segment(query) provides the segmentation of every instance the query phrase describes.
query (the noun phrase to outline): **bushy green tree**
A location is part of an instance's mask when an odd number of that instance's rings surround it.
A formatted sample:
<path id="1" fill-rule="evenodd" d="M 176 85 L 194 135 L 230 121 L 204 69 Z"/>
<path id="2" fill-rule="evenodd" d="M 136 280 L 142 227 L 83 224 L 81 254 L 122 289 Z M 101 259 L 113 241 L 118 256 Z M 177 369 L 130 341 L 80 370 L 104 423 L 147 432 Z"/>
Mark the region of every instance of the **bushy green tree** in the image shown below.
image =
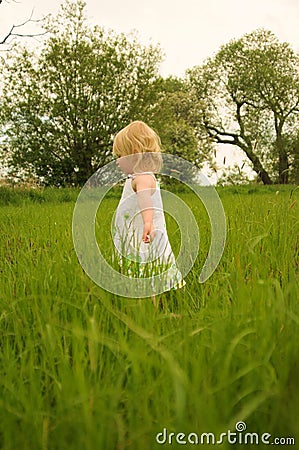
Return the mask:
<path id="1" fill-rule="evenodd" d="M 280 43 L 272 32 L 261 29 L 245 35 L 240 39 L 234 40 L 223 46 L 215 56 L 207 60 L 203 66 L 194 68 L 188 71 L 187 76 L 191 87 L 195 93 L 199 102 L 199 112 L 197 126 L 202 139 L 210 143 L 223 144 L 233 144 L 246 154 L 250 161 L 253 169 L 265 184 L 269 184 L 273 182 L 288 183 L 289 179 L 289 173 L 295 170 L 293 148 L 288 143 L 293 136 L 298 122 L 299 102 L 299 57 L 287 43 Z"/>
<path id="2" fill-rule="evenodd" d="M 162 138 L 164 151 L 184 158 L 195 164 L 200 165 L 201 161 L 200 155 L 198 151 L 198 141 L 191 121 L 194 105 L 192 97 L 187 89 L 186 83 L 181 79 L 173 77 L 169 77 L 165 79 L 161 78 L 158 83 L 159 99 L 155 107 L 153 119 L 152 120 L 155 128 Z"/>
<path id="3" fill-rule="evenodd" d="M 27 49 L 15 50 L 6 62 L 5 77 L 1 102 L 1 120 L 5 130 L 10 167 L 16 170 L 22 169 L 27 173 L 34 173 L 48 184 L 63 185 L 72 183 L 78 185 L 84 183 L 90 175 L 111 159 L 113 134 L 131 121 L 137 119 L 150 120 L 156 93 L 154 87 L 157 79 L 161 53 L 159 47 L 140 45 L 136 37 L 119 34 L 96 27 L 92 28 L 88 25 L 85 15 L 85 2 L 79 0 L 75 2 L 67 0 L 62 7 L 61 13 L 54 19 L 49 20 L 47 27 L 49 35 L 42 47 L 34 52 Z"/>
<path id="4" fill-rule="evenodd" d="M 151 124 L 158 133 L 161 138 L 163 151 L 170 154 L 178 156 L 190 162 L 197 168 L 201 168 L 206 156 L 198 144 L 198 139 L 196 133 L 196 129 L 194 126 L 194 119 L 196 112 L 195 104 L 197 99 L 189 92 L 189 88 L 184 80 L 176 77 L 171 76 L 165 79 L 161 77 L 157 83 L 158 100 L 153 111 L 153 116 L 151 120 Z M 163 177 L 163 183 L 173 185 L 177 183 L 174 179 L 171 180 L 167 177 Z M 192 174 L 185 174 L 186 166 L 183 164 L 182 177 L 187 176 L 193 178 Z M 176 169 L 180 172 L 180 166 Z"/>

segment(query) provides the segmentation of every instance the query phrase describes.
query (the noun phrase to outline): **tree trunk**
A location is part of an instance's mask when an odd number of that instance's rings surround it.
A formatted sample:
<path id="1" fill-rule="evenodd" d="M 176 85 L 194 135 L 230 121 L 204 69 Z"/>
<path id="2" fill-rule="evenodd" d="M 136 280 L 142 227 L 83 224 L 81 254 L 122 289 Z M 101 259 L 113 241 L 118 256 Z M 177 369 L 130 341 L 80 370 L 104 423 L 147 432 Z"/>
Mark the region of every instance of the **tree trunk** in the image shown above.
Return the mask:
<path id="1" fill-rule="evenodd" d="M 80 153 L 81 159 L 77 165 L 79 170 L 76 174 L 76 185 L 78 186 L 82 186 L 92 175 L 94 171 L 93 168 L 92 164 L 91 157 L 87 155 L 87 152 L 81 151 Z"/>
<path id="2" fill-rule="evenodd" d="M 269 185 L 273 184 L 273 183 L 268 173 L 263 167 L 261 162 L 257 155 L 254 152 L 251 146 L 248 146 L 243 144 L 239 141 L 237 144 L 246 154 L 249 159 L 252 163 L 253 165 L 253 169 L 257 174 L 260 179 L 265 185 Z"/>
<path id="3" fill-rule="evenodd" d="M 254 155 L 253 154 L 253 158 L 249 158 L 253 164 L 253 168 L 254 170 L 258 175 L 258 176 L 265 185 L 269 185 L 273 184 L 273 183 L 268 173 L 263 167 L 259 159 Z"/>
<path id="4" fill-rule="evenodd" d="M 219 130 L 217 127 L 210 125 L 205 122 L 204 126 L 210 137 L 219 144 L 226 144 L 235 145 L 242 149 L 245 153 L 253 165 L 253 169 L 264 184 L 271 185 L 273 183 L 268 173 L 264 168 L 259 158 L 254 152 L 250 139 L 246 138 L 244 134 L 244 129 L 243 125 L 241 121 L 240 112 L 239 114 L 239 123 L 241 131 L 241 135 L 234 133 Z"/>
<path id="5" fill-rule="evenodd" d="M 289 178 L 289 167 L 287 155 L 284 151 L 283 154 L 279 153 L 279 184 L 288 184 Z"/>
<path id="6" fill-rule="evenodd" d="M 288 184 L 289 176 L 289 165 L 287 152 L 285 150 L 281 133 L 278 133 L 276 141 L 276 147 L 278 154 L 279 158 L 278 169 L 278 177 L 279 184 Z"/>

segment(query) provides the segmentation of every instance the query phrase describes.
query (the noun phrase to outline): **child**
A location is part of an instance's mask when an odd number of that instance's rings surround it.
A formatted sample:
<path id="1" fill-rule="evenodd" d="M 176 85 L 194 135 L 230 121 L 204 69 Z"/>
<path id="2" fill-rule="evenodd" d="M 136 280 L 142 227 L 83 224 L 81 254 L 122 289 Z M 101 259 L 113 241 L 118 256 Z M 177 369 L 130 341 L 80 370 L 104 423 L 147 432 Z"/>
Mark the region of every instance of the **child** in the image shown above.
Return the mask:
<path id="1" fill-rule="evenodd" d="M 128 176 L 123 189 L 122 196 L 115 215 L 113 238 L 118 254 L 120 264 L 124 272 L 126 266 L 127 276 L 138 277 L 150 277 L 161 274 L 170 268 L 163 280 L 163 292 L 172 289 L 176 289 L 186 284 L 176 265 L 175 259 L 168 239 L 161 195 L 159 185 L 153 173 L 159 171 L 162 163 L 160 143 L 160 139 L 156 133 L 142 121 L 134 121 L 119 132 L 115 137 L 113 145 L 113 153 L 118 157 L 117 166 Z"/>

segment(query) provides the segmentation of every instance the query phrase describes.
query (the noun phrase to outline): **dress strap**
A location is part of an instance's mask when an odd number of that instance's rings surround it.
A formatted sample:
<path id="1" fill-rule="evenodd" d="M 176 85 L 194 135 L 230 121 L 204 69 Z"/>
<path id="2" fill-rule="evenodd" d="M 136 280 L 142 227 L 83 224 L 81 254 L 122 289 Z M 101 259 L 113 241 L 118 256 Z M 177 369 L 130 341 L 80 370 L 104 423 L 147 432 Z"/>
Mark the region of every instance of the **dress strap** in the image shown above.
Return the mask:
<path id="1" fill-rule="evenodd" d="M 138 172 L 134 174 L 131 174 L 127 177 L 130 178 L 134 179 L 136 176 L 146 174 L 152 175 L 155 180 L 156 180 L 156 178 L 153 172 Z"/>

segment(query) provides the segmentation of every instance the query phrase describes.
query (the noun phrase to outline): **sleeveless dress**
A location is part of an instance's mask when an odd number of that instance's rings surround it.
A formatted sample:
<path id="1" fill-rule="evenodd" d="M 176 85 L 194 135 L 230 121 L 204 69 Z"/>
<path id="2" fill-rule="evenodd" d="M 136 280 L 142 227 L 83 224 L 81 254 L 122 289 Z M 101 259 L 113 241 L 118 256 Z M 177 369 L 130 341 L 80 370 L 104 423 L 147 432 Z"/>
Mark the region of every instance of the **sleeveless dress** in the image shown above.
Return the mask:
<path id="1" fill-rule="evenodd" d="M 168 238 L 159 183 L 152 172 L 142 172 L 142 173 L 130 175 L 126 179 L 121 198 L 114 217 L 113 230 L 113 239 L 117 257 L 121 271 L 126 275 L 132 277 L 150 277 L 161 274 L 168 270 L 167 276 L 163 276 L 163 288 L 165 291 L 182 287 L 186 284 L 177 266 L 173 252 Z M 151 195 L 153 214 L 153 223 L 155 231 L 155 237 L 148 243 L 144 243 L 142 239 L 144 226 L 137 193 L 133 190 L 132 180 L 140 174 L 149 174 L 153 176 L 156 184 L 155 191 Z"/>

